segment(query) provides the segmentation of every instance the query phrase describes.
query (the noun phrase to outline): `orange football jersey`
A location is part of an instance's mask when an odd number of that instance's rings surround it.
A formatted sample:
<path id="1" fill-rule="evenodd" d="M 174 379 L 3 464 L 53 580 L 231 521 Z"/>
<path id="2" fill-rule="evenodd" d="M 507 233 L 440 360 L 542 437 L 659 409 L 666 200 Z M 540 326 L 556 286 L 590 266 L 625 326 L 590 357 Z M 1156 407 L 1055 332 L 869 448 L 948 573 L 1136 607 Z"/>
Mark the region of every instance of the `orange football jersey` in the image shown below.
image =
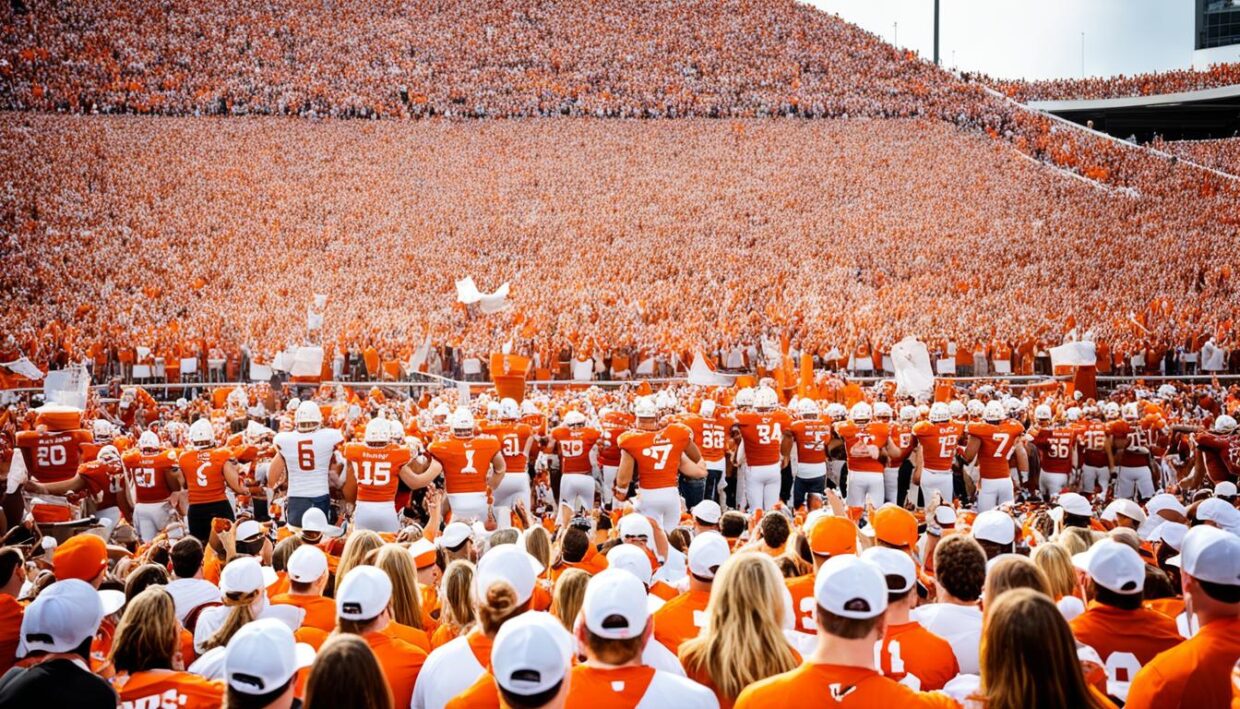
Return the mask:
<path id="1" fill-rule="evenodd" d="M 561 425 L 551 431 L 551 438 L 558 443 L 561 472 L 565 474 L 587 474 L 591 472 L 590 454 L 602 435 L 601 431 L 591 428 L 583 428 L 571 429 Z"/>
<path id="2" fill-rule="evenodd" d="M 745 449 L 745 458 L 749 465 L 754 466 L 777 464 L 781 462 L 781 446 L 783 433 L 792 423 L 788 414 L 782 411 L 768 412 L 738 412 L 735 416 L 735 421 L 740 430 Z"/>
<path id="3" fill-rule="evenodd" d="M 1124 610 L 1091 602 L 1085 612 L 1072 620 L 1069 624 L 1077 640 L 1093 648 L 1103 661 L 1107 674 L 1110 688 L 1119 690 L 1122 696 L 1141 668 L 1160 653 L 1179 644 L 1183 639 L 1178 633 L 1175 620 L 1145 607 L 1134 610 Z"/>
<path id="4" fill-rule="evenodd" d="M 636 476 L 639 488 L 650 489 L 676 487 L 681 456 L 691 440 L 692 433 L 689 428 L 682 424 L 674 423 L 658 431 L 630 431 L 619 437 L 618 446 L 634 459 Z"/>
<path id="5" fill-rule="evenodd" d="M 179 465 L 176 453 L 170 450 L 152 454 L 148 454 L 135 450 L 125 455 L 123 460 L 134 482 L 135 503 L 159 503 L 167 500 L 171 493 L 168 483 L 168 473 Z"/>
<path id="6" fill-rule="evenodd" d="M 1033 440 L 1039 451 L 1040 457 L 1041 471 L 1059 474 L 1067 474 L 1071 472 L 1072 466 L 1071 453 L 1077 443 L 1076 439 L 1077 433 L 1074 428 L 1062 427 L 1041 428 L 1034 431 Z"/>
<path id="7" fill-rule="evenodd" d="M 185 451 L 180 457 L 179 463 L 187 485 L 189 505 L 202 504 L 226 500 L 224 470 L 224 466 L 231 458 L 231 450 L 224 448 Z"/>
<path id="8" fill-rule="evenodd" d="M 348 443 L 343 448 L 343 456 L 349 468 L 349 473 L 357 483 L 356 499 L 360 502 L 394 502 L 399 483 L 399 472 L 411 459 L 411 451 L 407 448 L 390 444 L 380 447 L 373 447 L 363 443 Z"/>
<path id="9" fill-rule="evenodd" d="M 214 709 L 222 704 L 225 687 L 222 681 L 210 681 L 188 672 L 165 670 L 150 670 L 114 677 L 113 684 L 119 697 L 119 706 L 125 709 L 143 707 L 176 707 L 180 709 Z"/>
<path id="10" fill-rule="evenodd" d="M 79 429 L 54 432 L 23 431 L 16 434 L 16 447 L 21 450 L 30 478 L 40 483 L 51 483 L 69 480 L 76 475 L 81 460 L 82 444 L 93 442 L 93 435 L 88 431 Z"/>
<path id="11" fill-rule="evenodd" d="M 798 419 L 789 425 L 787 431 L 792 437 L 796 446 L 797 458 L 798 463 L 824 463 L 826 459 L 826 447 L 831 438 L 832 431 L 830 423 L 820 419 Z"/>
<path id="12" fill-rule="evenodd" d="M 876 422 L 869 423 L 863 428 L 849 420 L 836 426 L 836 431 L 843 440 L 845 445 L 847 464 L 849 472 L 884 472 L 884 461 L 866 456 L 857 456 L 852 453 L 855 446 L 861 445 L 866 446 L 873 445 L 881 451 L 885 446 L 889 436 L 890 430 L 887 424 Z"/>
<path id="13" fill-rule="evenodd" d="M 486 492 L 487 488 L 487 473 L 494 455 L 500 451 L 500 442 L 490 435 L 480 435 L 469 439 L 449 438 L 433 442 L 428 448 L 428 453 L 443 466 L 446 491 L 450 494 Z"/>
<path id="14" fill-rule="evenodd" d="M 526 472 L 528 465 L 528 459 L 525 453 L 527 443 L 530 437 L 534 435 L 534 430 L 530 425 L 523 423 L 501 423 L 482 425 L 481 431 L 498 439 L 501 446 L 501 453 L 504 458 L 507 472 L 511 473 Z"/>
<path id="15" fill-rule="evenodd" d="M 919 421 L 912 427 L 912 433 L 922 450 L 923 468 L 938 472 L 946 472 L 951 470 L 952 464 L 958 449 L 958 443 L 964 428 L 960 423 L 953 421 L 934 423 L 927 421 Z"/>
<path id="16" fill-rule="evenodd" d="M 727 452 L 728 442 L 728 432 L 735 423 L 729 416 L 717 416 L 713 418 L 706 418 L 702 420 L 702 444 L 700 448 L 702 458 L 708 462 L 717 462 L 723 460 Z"/>
<path id="17" fill-rule="evenodd" d="M 899 456 L 889 459 L 887 466 L 892 468 L 899 467 L 907 458 L 912 451 L 914 446 L 913 441 L 912 426 L 906 423 L 894 422 L 890 424 L 889 438 L 900 451 Z"/>
<path id="18" fill-rule="evenodd" d="M 966 430 L 968 434 L 977 438 L 980 443 L 978 457 L 980 476 L 987 479 L 1002 479 L 1010 477 L 1010 466 L 1009 461 L 1013 451 L 1024 431 L 1023 427 L 1014 420 L 1009 419 L 997 424 L 982 422 L 970 423 Z"/>
<path id="19" fill-rule="evenodd" d="M 654 613 L 654 637 L 674 654 L 678 653 L 681 642 L 697 636 L 700 630 L 706 623 L 706 608 L 710 598 L 709 592 L 697 591 L 690 591 L 681 594 L 667 602 Z"/>
<path id="20" fill-rule="evenodd" d="M 878 664 L 884 675 L 919 691 L 930 691 L 940 689 L 960 673 L 950 642 L 926 629 L 919 623 L 915 621 L 904 624 L 887 626 L 885 636 L 878 645 Z"/>
<path id="21" fill-rule="evenodd" d="M 1108 459 L 1106 452 L 1107 425 L 1101 421 L 1086 421 L 1079 435 L 1079 440 L 1083 448 L 1082 464 L 1094 467 L 1108 467 Z"/>

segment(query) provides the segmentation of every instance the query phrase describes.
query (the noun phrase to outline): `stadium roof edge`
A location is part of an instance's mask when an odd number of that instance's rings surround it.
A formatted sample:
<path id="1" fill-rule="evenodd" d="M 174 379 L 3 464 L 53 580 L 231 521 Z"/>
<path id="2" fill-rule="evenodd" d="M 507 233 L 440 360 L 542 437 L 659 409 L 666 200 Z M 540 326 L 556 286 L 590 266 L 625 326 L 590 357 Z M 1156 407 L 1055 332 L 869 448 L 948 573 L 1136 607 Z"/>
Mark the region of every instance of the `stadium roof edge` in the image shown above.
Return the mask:
<path id="1" fill-rule="evenodd" d="M 1123 108 L 1169 106 L 1195 102 L 1240 97 L 1240 85 L 1227 86 L 1201 90 L 1144 96 L 1103 99 L 1087 99 L 1044 101 L 1030 101 L 1025 105 L 1040 110 L 1054 112 L 1066 111 L 1101 110 Z"/>

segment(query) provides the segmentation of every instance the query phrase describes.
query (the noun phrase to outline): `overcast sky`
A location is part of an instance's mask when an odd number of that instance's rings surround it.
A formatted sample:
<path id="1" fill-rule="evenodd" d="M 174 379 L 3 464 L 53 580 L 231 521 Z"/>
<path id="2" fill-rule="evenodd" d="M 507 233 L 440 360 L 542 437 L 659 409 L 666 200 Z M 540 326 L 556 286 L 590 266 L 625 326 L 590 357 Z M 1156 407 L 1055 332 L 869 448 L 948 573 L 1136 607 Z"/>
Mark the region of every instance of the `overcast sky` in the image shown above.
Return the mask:
<path id="1" fill-rule="evenodd" d="M 940 0 L 940 55 L 943 66 L 978 71 L 1002 78 L 1044 79 L 1082 76 L 1082 31 L 1084 35 L 1084 74 L 1092 77 L 1189 68 L 1193 60 L 1194 0 Z M 915 50 L 927 58 L 933 57 L 933 0 L 807 0 L 811 4 L 836 14 L 886 39 Z"/>

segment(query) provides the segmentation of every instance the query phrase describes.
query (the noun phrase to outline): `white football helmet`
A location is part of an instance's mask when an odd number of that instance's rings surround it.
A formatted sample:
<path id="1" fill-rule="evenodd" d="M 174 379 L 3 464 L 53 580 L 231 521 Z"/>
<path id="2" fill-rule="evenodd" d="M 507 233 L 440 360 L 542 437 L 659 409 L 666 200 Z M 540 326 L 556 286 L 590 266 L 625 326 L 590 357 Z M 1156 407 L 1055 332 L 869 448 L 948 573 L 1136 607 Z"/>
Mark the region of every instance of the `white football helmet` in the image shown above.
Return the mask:
<path id="1" fill-rule="evenodd" d="M 296 411 L 301 404 L 301 400 L 297 397 L 293 397 L 287 402 L 286 407 L 286 411 L 291 413 Z"/>
<path id="2" fill-rule="evenodd" d="M 435 423 L 445 423 L 452 413 L 452 412 L 446 403 L 439 403 L 432 411 L 432 421 Z"/>
<path id="3" fill-rule="evenodd" d="M 1109 401 L 1103 405 L 1103 412 L 1106 419 L 1117 419 L 1120 415 L 1120 406 L 1117 402 Z"/>
<path id="4" fill-rule="evenodd" d="M 932 423 L 943 423 L 951 420 L 951 415 L 948 404 L 941 402 L 936 402 L 930 406 L 928 420 Z"/>
<path id="5" fill-rule="evenodd" d="M 859 402 L 854 404 L 849 413 L 849 418 L 855 423 L 864 423 L 869 422 L 872 417 L 872 408 L 867 402 Z"/>
<path id="6" fill-rule="evenodd" d="M 297 430 L 301 432 L 308 432 L 316 430 L 321 427 L 323 419 L 321 410 L 315 402 L 311 401 L 305 401 L 300 403 L 294 415 L 294 422 Z"/>
<path id="7" fill-rule="evenodd" d="M 500 418 L 501 408 L 498 402 L 491 401 L 486 404 L 486 416 L 489 421 L 498 421 Z"/>
<path id="8" fill-rule="evenodd" d="M 657 406 L 653 398 L 649 396 L 639 397 L 635 402 L 634 407 L 634 414 L 637 419 L 654 419 L 658 417 L 658 413 Z"/>
<path id="9" fill-rule="evenodd" d="M 138 448 L 143 451 L 152 450 L 159 450 L 162 446 L 158 435 L 152 431 L 143 431 L 138 440 Z"/>
<path id="10" fill-rule="evenodd" d="M 834 421 L 840 421 L 844 419 L 848 416 L 848 409 L 841 403 L 836 402 L 829 404 L 826 410 L 827 416 L 831 418 Z"/>
<path id="11" fill-rule="evenodd" d="M 540 412 L 536 403 L 530 399 L 524 399 L 521 404 L 520 409 L 520 413 L 523 415 L 539 415 Z"/>
<path id="12" fill-rule="evenodd" d="M 769 387 L 763 386 L 758 389 L 754 395 L 753 406 L 759 410 L 770 410 L 775 408 L 779 403 L 779 398 L 775 390 Z"/>
<path id="13" fill-rule="evenodd" d="M 565 416 L 563 421 L 566 426 L 571 427 L 580 427 L 586 425 L 586 418 L 584 414 L 576 410 L 570 410 Z"/>
<path id="14" fill-rule="evenodd" d="M 105 443 L 111 441 L 114 436 L 114 430 L 111 423 L 103 419 L 96 419 L 92 425 L 93 438 L 95 443 Z"/>
<path id="15" fill-rule="evenodd" d="M 894 412 L 891 406 L 885 402 L 879 401 L 874 404 L 873 409 L 873 414 L 876 419 L 888 421 L 893 417 Z"/>
<path id="16" fill-rule="evenodd" d="M 982 416 L 983 420 L 987 422 L 996 423 L 1001 422 L 1007 418 L 1006 409 L 1003 404 L 998 401 L 990 401 L 985 406 Z"/>
<path id="17" fill-rule="evenodd" d="M 1176 394 L 1176 388 L 1170 384 L 1163 384 L 1157 388 L 1157 396 L 1164 400 L 1173 398 Z"/>
<path id="18" fill-rule="evenodd" d="M 120 463 L 122 459 L 120 453 L 116 447 L 112 445 L 105 445 L 97 452 L 97 459 L 102 462 L 113 464 Z"/>
<path id="19" fill-rule="evenodd" d="M 820 411 L 818 403 L 811 398 L 807 397 L 802 399 L 798 402 L 797 409 L 798 414 L 803 418 L 808 418 L 813 419 L 819 417 Z"/>
<path id="20" fill-rule="evenodd" d="M 1229 415 L 1221 415 L 1215 419 L 1212 429 L 1215 433 L 1222 435 L 1228 435 L 1235 431 L 1237 427 L 1237 422 L 1235 418 Z"/>
<path id="21" fill-rule="evenodd" d="M 365 428 L 363 438 L 364 442 L 369 445 L 384 445 L 389 442 L 391 435 L 389 423 L 386 419 L 375 418 L 368 422 Z"/>
<path id="22" fill-rule="evenodd" d="M 910 405 L 906 405 L 901 407 L 899 414 L 899 417 L 902 422 L 910 423 L 916 421 L 918 416 L 918 410 L 916 406 Z"/>
<path id="23" fill-rule="evenodd" d="M 1122 408 L 1122 417 L 1128 421 L 1135 421 L 1140 418 L 1138 406 L 1136 402 L 1130 402 L 1124 404 Z"/>
<path id="24" fill-rule="evenodd" d="M 984 412 L 985 408 L 985 404 L 981 401 L 977 399 L 970 399 L 965 406 L 965 411 L 961 413 L 966 413 L 970 416 L 975 417 L 980 417 Z"/>
<path id="25" fill-rule="evenodd" d="M 706 399 L 701 402 L 699 409 L 699 413 L 702 417 L 707 418 L 713 417 L 717 409 L 717 405 L 715 401 L 711 399 Z"/>
<path id="26" fill-rule="evenodd" d="M 1082 414 L 1081 409 L 1076 407 L 1070 407 L 1065 413 L 1067 421 L 1071 423 L 1079 421 Z"/>
<path id="27" fill-rule="evenodd" d="M 734 405 L 738 408 L 747 407 L 751 407 L 754 405 L 755 395 L 754 389 L 747 387 L 738 390 L 734 398 Z"/>
<path id="28" fill-rule="evenodd" d="M 190 425 L 187 438 L 192 446 L 199 447 L 212 447 L 215 443 L 215 432 L 210 420 L 201 417 Z"/>
<path id="29" fill-rule="evenodd" d="M 1051 409 L 1049 405 L 1042 404 L 1037 406 L 1035 409 L 1035 419 L 1040 422 L 1045 421 L 1051 421 L 1053 417 Z"/>
<path id="30" fill-rule="evenodd" d="M 474 432 L 475 420 L 468 408 L 462 406 L 458 408 L 451 415 L 449 424 L 454 436 L 458 438 L 469 438 L 473 436 Z"/>

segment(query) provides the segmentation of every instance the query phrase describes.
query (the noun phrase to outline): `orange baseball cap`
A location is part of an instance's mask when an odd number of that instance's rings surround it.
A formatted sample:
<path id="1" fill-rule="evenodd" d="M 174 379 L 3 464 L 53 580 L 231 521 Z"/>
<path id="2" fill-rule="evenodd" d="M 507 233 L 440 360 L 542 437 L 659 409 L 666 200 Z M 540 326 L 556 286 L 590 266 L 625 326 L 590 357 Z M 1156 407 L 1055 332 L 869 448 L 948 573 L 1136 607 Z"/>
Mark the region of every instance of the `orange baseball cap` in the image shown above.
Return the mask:
<path id="1" fill-rule="evenodd" d="M 108 555 L 105 542 L 99 537 L 92 534 L 78 534 L 68 539 L 57 547 L 53 554 L 53 571 L 57 580 L 78 579 L 90 583 L 107 567 Z"/>
<path id="2" fill-rule="evenodd" d="M 855 524 L 846 517 L 824 516 L 815 521 L 810 530 L 809 542 L 811 550 L 814 554 L 822 556 L 834 556 L 846 554 L 855 554 L 857 541 L 856 536 L 858 530 Z"/>
<path id="3" fill-rule="evenodd" d="M 905 547 L 910 547 L 916 544 L 918 538 L 917 521 L 913 514 L 906 510 L 894 505 L 887 505 L 874 512 L 870 521 L 873 534 L 877 540 L 894 546 Z"/>

